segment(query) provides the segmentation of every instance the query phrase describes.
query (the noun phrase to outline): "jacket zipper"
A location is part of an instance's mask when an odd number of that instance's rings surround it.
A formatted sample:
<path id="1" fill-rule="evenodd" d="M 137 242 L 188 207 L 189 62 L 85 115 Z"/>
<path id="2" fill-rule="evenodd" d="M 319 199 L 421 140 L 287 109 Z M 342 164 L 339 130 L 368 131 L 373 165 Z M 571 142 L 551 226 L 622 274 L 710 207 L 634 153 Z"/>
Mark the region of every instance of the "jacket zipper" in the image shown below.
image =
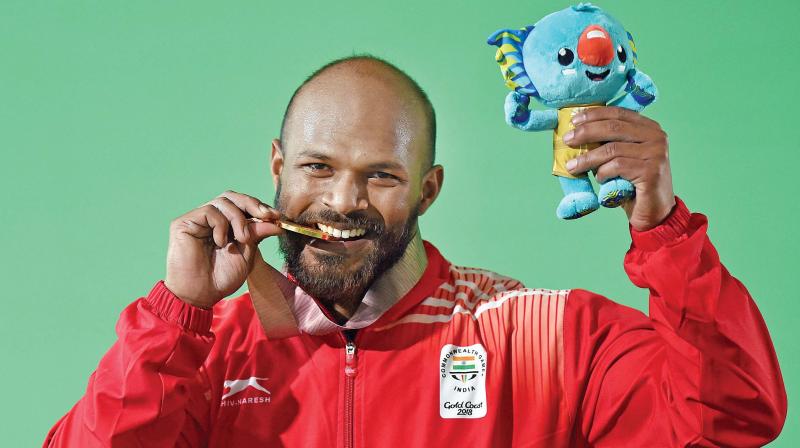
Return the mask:
<path id="1" fill-rule="evenodd" d="M 353 338 L 347 337 L 347 341 L 345 345 L 345 366 L 344 370 L 345 378 L 344 417 L 344 448 L 353 448 L 354 444 L 354 388 L 355 378 L 357 371 L 357 348 Z"/>

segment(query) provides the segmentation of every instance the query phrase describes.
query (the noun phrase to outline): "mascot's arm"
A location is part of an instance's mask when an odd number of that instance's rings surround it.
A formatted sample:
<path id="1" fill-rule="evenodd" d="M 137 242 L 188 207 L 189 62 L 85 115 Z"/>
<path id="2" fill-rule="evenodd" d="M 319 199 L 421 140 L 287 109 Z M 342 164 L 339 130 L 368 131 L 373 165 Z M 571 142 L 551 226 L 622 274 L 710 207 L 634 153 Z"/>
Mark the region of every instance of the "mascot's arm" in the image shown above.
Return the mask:
<path id="1" fill-rule="evenodd" d="M 636 71 L 628 75 L 628 82 L 625 88 L 625 94 L 617 99 L 608 104 L 614 106 L 622 107 L 636 111 L 640 111 L 653 102 L 654 102 L 658 95 L 657 89 L 651 78 L 643 72 Z"/>
<path id="2" fill-rule="evenodd" d="M 518 129 L 526 131 L 534 131 L 551 130 L 557 128 L 557 111 L 553 109 L 541 110 L 530 110 L 528 106 L 530 100 L 528 96 L 517 92 L 512 91 L 507 96 L 505 102 L 505 118 L 507 123 L 511 126 Z"/>

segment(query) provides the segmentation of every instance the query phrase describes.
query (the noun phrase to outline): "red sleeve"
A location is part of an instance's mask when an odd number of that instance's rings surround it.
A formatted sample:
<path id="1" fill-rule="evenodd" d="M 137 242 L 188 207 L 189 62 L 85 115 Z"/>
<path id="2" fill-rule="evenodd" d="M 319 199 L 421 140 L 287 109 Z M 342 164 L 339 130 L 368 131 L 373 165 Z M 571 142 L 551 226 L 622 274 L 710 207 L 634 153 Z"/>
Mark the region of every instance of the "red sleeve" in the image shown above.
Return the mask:
<path id="1" fill-rule="evenodd" d="M 576 410 L 577 445 L 606 446 L 704 446 L 745 447 L 760 446 L 777 437 L 784 423 L 787 408 L 786 395 L 776 355 L 764 321 L 746 288 L 725 269 L 707 235 L 707 220 L 704 215 L 690 212 L 682 201 L 676 197 L 677 204 L 664 223 L 649 231 L 639 232 L 631 229 L 632 245 L 625 258 L 625 269 L 634 284 L 650 291 L 649 316 L 584 290 L 573 290 L 569 297 L 565 319 L 566 355 L 566 376 Z"/>
<path id="2" fill-rule="evenodd" d="M 126 447 L 199 446 L 209 425 L 209 406 L 204 394 L 209 386 L 201 367 L 215 340 L 210 330 L 212 311 L 193 307 L 180 300 L 159 281 L 145 299 L 141 298 L 130 305 L 122 312 L 116 328 L 118 340 L 102 358 L 95 372 L 91 375 L 85 394 L 71 410 L 56 423 L 47 436 L 43 447 L 92 447 L 103 446 Z"/>

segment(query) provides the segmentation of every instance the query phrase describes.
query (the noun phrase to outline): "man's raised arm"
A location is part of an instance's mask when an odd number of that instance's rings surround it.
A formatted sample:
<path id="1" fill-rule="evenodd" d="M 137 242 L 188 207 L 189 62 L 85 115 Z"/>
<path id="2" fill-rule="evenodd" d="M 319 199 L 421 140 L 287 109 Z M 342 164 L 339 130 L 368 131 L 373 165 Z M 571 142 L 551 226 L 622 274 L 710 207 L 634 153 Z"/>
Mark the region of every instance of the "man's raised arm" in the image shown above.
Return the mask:
<path id="1" fill-rule="evenodd" d="M 786 396 L 777 359 L 764 321 L 745 287 L 725 269 L 707 235 L 707 217 L 691 213 L 673 192 L 667 135 L 656 121 L 620 107 L 597 107 L 573 117 L 576 128 L 564 141 L 572 146 L 599 141 L 603 145 L 570 161 L 566 166 L 573 174 L 595 170 L 598 182 L 619 176 L 631 181 L 637 190 L 634 198 L 624 204 L 633 241 L 625 259 L 625 269 L 635 285 L 650 289 L 650 317 L 586 291 L 572 291 L 564 320 L 568 351 L 566 377 L 571 379 L 579 409 L 576 416 L 583 441 L 595 446 L 759 446 L 776 437 L 786 417 Z"/>
<path id="2" fill-rule="evenodd" d="M 681 200 L 676 198 L 677 204 L 662 225 L 642 232 L 631 229 L 633 242 L 625 258 L 625 270 L 636 285 L 650 290 L 650 318 L 585 290 L 574 290 L 570 295 L 565 322 L 567 345 L 567 377 L 581 396 L 577 420 L 583 442 L 593 446 L 694 446 L 747 447 L 760 446 L 777 437 L 785 419 L 787 406 L 785 390 L 777 360 L 767 329 L 756 305 L 743 285 L 726 270 L 707 235 L 707 218 L 701 214 L 691 214 Z"/>

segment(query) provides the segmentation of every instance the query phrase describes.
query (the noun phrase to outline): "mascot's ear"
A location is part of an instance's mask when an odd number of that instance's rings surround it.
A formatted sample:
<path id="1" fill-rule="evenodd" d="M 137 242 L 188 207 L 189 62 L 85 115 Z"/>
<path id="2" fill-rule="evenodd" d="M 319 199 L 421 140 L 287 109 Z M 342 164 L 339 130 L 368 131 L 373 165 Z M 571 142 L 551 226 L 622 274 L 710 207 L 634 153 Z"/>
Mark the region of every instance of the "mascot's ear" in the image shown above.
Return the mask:
<path id="1" fill-rule="evenodd" d="M 634 66 L 638 66 L 638 55 L 634 40 L 634 39 L 631 33 L 626 31 L 627 36 L 628 38 L 629 44 L 632 54 L 632 59 Z"/>
<path id="2" fill-rule="evenodd" d="M 487 39 L 487 44 L 498 47 L 495 56 L 496 62 L 500 65 L 500 69 L 507 86 L 515 91 L 529 96 L 538 97 L 538 93 L 530 78 L 526 72 L 523 64 L 522 49 L 523 44 L 526 38 L 534 26 L 528 26 L 518 30 L 506 29 L 502 29 L 495 32 Z"/>
<path id="3" fill-rule="evenodd" d="M 655 89 L 650 78 L 642 73 L 637 73 L 636 68 L 633 68 L 626 73 L 627 83 L 624 90 L 641 106 L 645 107 L 652 103 L 656 98 Z M 638 54 L 632 34 L 630 32 L 626 32 L 628 38 L 631 51 L 632 60 L 635 67 L 638 65 Z"/>

